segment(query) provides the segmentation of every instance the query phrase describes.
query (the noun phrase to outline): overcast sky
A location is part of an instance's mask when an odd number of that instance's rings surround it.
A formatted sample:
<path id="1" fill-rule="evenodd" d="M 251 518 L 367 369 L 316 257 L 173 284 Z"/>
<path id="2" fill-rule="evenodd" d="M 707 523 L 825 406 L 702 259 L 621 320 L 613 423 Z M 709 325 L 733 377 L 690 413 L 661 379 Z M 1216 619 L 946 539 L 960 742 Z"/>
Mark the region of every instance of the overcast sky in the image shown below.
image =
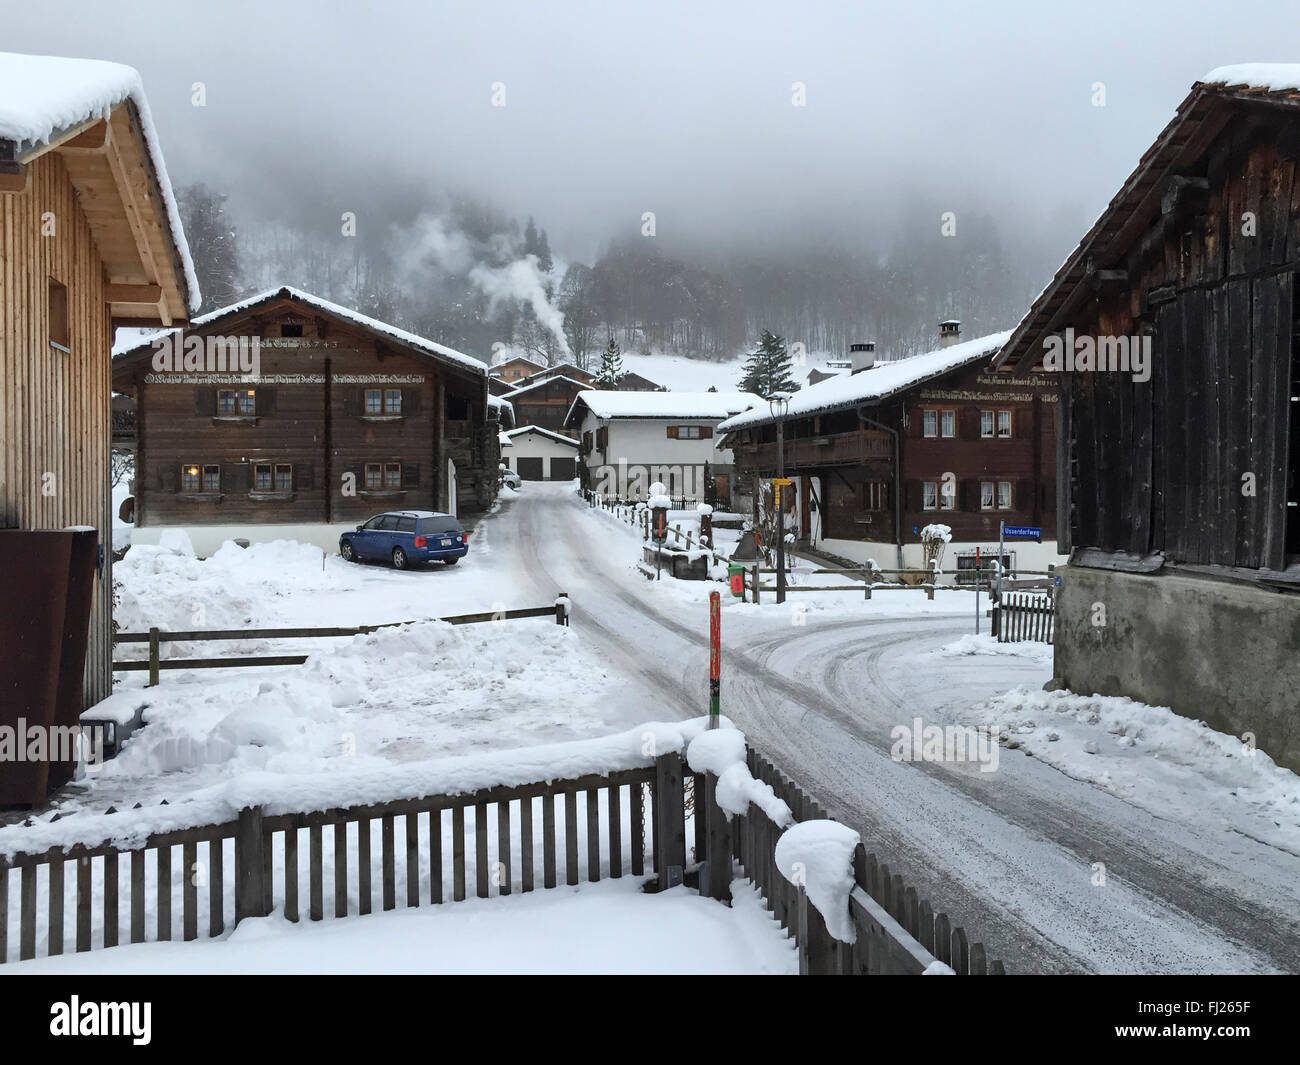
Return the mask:
<path id="1" fill-rule="evenodd" d="M 841 3 L 750 0 L 743 2 L 395 2 L 44 0 L 0 0 L 0 47 L 8 50 L 112 59 L 141 70 L 174 183 L 203 180 L 266 212 L 291 211 L 299 189 L 317 184 L 338 194 L 364 225 L 366 206 L 414 183 L 473 190 L 515 216 L 535 214 L 564 256 L 589 259 L 603 240 L 639 231 L 642 211 L 655 211 L 660 237 L 767 239 L 796 230 L 834 234 L 891 216 L 911 196 L 958 210 L 983 205 L 1005 225 L 1069 225 L 1076 240 L 1118 187 L 1197 77 L 1225 62 L 1300 60 L 1300 3 L 1131 0 Z M 191 86 L 206 86 L 206 107 L 191 106 Z M 806 85 L 806 107 L 792 105 L 795 81 Z M 506 107 L 491 106 L 495 82 L 504 83 Z M 1105 107 L 1092 104 L 1097 81 L 1105 85 Z"/>

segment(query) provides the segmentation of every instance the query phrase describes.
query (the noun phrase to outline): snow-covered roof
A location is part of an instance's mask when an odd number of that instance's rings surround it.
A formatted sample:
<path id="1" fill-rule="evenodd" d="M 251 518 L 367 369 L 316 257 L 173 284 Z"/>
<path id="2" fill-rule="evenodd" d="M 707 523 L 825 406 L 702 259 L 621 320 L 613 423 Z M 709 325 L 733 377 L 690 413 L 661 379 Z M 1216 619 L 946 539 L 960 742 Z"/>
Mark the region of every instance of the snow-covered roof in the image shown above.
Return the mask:
<path id="1" fill-rule="evenodd" d="M 512 438 L 523 434 L 536 432 L 558 442 L 576 448 L 580 443 L 572 438 L 536 425 L 527 425 L 507 432 L 503 435 Z"/>
<path id="2" fill-rule="evenodd" d="M 343 319 L 363 328 L 390 338 L 425 353 L 460 365 L 483 376 L 487 375 L 487 365 L 480 360 L 430 340 L 290 286 L 282 286 L 258 294 L 194 319 L 191 324 L 193 329 L 203 327 L 224 318 L 242 313 L 262 303 L 277 299 L 289 299 Z M 162 330 L 135 342 L 128 348 L 114 348 L 114 356 L 124 356 L 152 346 L 154 341 L 174 330 Z"/>
<path id="3" fill-rule="evenodd" d="M 132 100 L 165 209 L 172 238 L 184 273 L 186 303 L 192 312 L 202 304 L 199 284 L 140 75 L 133 67 L 106 61 L 0 52 L 0 139 L 15 142 L 17 155 L 50 142 L 54 136 L 89 121 L 108 118 L 113 109 L 128 99 Z"/>
<path id="4" fill-rule="evenodd" d="M 564 375 L 552 375 L 536 382 L 518 387 L 510 394 L 513 399 L 519 395 L 558 381 L 566 381 L 580 389 L 588 389 L 589 385 Z"/>
<path id="5" fill-rule="evenodd" d="M 1222 66 L 1213 69 L 1199 81 L 1203 84 L 1221 84 L 1231 86 L 1244 86 L 1272 91 L 1300 91 L 1300 64 L 1282 63 L 1261 63 L 1257 62 Z"/>
<path id="6" fill-rule="evenodd" d="M 503 398 L 494 396 L 489 393 L 487 399 L 489 409 L 497 411 L 498 421 L 514 426 L 516 419 L 513 404 Z"/>
<path id="7" fill-rule="evenodd" d="M 990 359 L 1010 337 L 1010 331 L 1005 331 L 973 339 L 909 358 L 879 363 L 856 374 L 835 376 L 797 391 L 790 398 L 786 419 L 852 407 L 886 397 L 944 373 L 982 359 Z M 771 423 L 774 419 L 766 401 L 757 406 L 718 425 L 719 432 L 726 432 Z"/>
<path id="8" fill-rule="evenodd" d="M 766 406 L 764 400 L 756 394 L 744 392 L 624 392 L 601 390 L 584 390 L 575 399 L 566 419 L 567 426 L 581 403 L 600 419 L 637 418 L 675 418 L 721 420 L 758 405 Z"/>

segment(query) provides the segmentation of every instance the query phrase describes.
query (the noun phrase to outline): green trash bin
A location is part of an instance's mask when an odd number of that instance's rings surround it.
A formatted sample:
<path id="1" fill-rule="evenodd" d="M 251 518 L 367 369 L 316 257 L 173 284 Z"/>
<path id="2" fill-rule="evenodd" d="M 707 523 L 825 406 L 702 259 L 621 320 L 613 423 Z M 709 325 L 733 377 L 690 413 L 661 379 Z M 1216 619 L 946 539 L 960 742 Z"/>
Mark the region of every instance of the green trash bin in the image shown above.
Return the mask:
<path id="1" fill-rule="evenodd" d="M 737 597 L 744 598 L 744 593 L 745 567 L 741 564 L 734 562 L 728 562 L 728 576 L 730 588 L 733 595 Z"/>

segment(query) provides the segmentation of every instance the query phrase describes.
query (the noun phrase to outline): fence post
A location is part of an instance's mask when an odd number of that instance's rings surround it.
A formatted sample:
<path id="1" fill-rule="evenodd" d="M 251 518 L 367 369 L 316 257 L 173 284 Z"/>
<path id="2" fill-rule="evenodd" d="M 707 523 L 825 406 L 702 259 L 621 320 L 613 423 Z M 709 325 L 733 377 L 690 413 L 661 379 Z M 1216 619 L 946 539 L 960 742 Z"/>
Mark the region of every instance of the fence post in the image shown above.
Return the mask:
<path id="1" fill-rule="evenodd" d="M 836 941 L 829 935 L 823 915 L 809 902 L 805 888 L 801 885 L 798 890 L 796 936 L 799 955 L 800 975 L 834 975 L 838 968 L 837 961 L 840 953 L 836 948 Z"/>
<path id="2" fill-rule="evenodd" d="M 754 602 L 756 606 L 760 603 L 760 573 L 758 560 L 756 560 L 753 568 L 754 592 Z"/>
<path id="3" fill-rule="evenodd" d="M 236 868 L 235 891 L 236 925 L 245 918 L 267 916 L 269 912 L 266 902 L 267 889 L 271 886 L 265 880 L 265 843 L 263 833 L 263 816 L 261 807 L 246 807 L 239 811 L 235 847 Z"/>
<path id="4" fill-rule="evenodd" d="M 159 635 L 160 631 L 157 627 L 151 627 L 149 631 L 149 676 L 148 687 L 158 686 L 159 682 L 160 639 Z"/>
<path id="5" fill-rule="evenodd" d="M 566 592 L 560 591 L 557 595 L 555 603 L 555 609 L 556 625 L 565 626 L 569 624 L 567 607 L 568 603 Z"/>
<path id="6" fill-rule="evenodd" d="M 864 599 L 869 601 L 872 597 L 872 575 L 871 570 L 865 566 L 863 568 L 864 594 Z"/>
<path id="7" fill-rule="evenodd" d="M 659 889 L 665 890 L 683 882 L 686 855 L 685 800 L 682 757 L 679 751 L 657 756 L 655 786 L 656 866 Z"/>
<path id="8" fill-rule="evenodd" d="M 729 903 L 732 872 L 732 851 L 731 826 L 726 814 L 718 804 L 716 798 L 717 776 L 706 772 L 703 802 L 699 802 L 697 797 L 696 816 L 706 816 L 707 848 L 707 883 L 701 880 L 701 891 L 708 897 Z"/>

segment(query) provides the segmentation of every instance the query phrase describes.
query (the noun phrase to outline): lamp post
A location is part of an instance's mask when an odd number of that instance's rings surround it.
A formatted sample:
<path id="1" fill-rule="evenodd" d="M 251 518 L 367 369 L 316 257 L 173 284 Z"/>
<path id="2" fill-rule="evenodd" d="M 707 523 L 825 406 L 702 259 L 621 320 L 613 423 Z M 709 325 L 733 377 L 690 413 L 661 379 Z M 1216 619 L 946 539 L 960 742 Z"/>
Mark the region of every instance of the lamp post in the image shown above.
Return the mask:
<path id="1" fill-rule="evenodd" d="M 769 397 L 769 406 L 776 423 L 777 459 L 777 475 L 774 487 L 774 503 L 777 523 L 776 527 L 777 539 L 776 565 L 777 571 L 776 600 L 779 605 L 785 602 L 786 590 L 784 539 L 784 502 L 781 497 L 785 479 L 784 464 L 784 444 L 783 423 L 788 411 L 790 397 L 788 393 L 776 392 Z"/>

